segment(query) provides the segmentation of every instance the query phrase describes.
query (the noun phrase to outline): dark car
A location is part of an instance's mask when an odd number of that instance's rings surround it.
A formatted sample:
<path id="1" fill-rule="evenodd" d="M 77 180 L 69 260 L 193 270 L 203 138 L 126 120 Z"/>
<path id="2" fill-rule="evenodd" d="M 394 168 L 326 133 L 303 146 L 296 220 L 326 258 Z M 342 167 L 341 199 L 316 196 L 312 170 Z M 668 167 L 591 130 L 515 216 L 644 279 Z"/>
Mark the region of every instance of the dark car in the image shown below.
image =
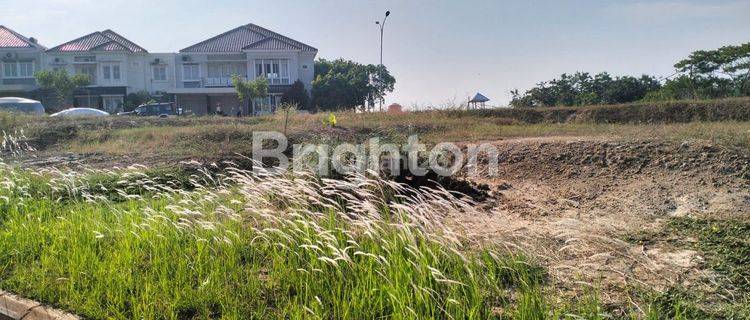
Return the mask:
<path id="1" fill-rule="evenodd" d="M 155 103 L 153 104 L 146 104 L 138 106 L 134 111 L 128 112 L 119 113 L 118 115 L 124 115 L 147 116 L 151 116 L 166 117 L 179 115 L 174 106 L 170 103 Z"/>

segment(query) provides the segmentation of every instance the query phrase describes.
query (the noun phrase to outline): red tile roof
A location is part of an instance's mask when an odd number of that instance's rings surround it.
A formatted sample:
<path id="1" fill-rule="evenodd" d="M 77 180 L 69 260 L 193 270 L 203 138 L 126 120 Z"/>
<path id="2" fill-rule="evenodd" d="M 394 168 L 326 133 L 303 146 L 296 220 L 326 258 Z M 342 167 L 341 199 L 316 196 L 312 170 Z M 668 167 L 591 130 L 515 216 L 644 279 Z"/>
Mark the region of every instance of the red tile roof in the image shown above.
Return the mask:
<path id="1" fill-rule="evenodd" d="M 253 24 L 247 24 L 228 31 L 181 50 L 179 52 L 241 52 L 244 50 L 273 50 L 317 52 L 317 49 L 313 47 Z"/>
<path id="2" fill-rule="evenodd" d="M 111 30 L 98 31 L 62 44 L 48 50 L 48 52 L 76 52 L 99 51 L 126 52 L 139 53 L 146 53 L 147 51 L 141 47 Z"/>
<path id="3" fill-rule="evenodd" d="M 37 48 L 44 49 L 44 47 L 34 42 L 30 39 L 23 36 L 7 27 L 0 25 L 0 48 Z"/>

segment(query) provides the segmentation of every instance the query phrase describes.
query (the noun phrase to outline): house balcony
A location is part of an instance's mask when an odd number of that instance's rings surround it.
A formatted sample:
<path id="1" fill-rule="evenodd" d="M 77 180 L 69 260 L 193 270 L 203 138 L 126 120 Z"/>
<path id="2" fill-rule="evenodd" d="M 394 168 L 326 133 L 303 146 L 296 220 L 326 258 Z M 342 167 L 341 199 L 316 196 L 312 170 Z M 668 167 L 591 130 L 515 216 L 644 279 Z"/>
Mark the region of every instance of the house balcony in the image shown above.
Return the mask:
<path id="1" fill-rule="evenodd" d="M 203 82 L 204 87 L 233 87 L 232 81 L 232 77 L 207 77 L 209 78 L 205 78 L 204 84 Z M 248 79 L 246 77 L 242 77 L 243 81 Z"/>
<path id="2" fill-rule="evenodd" d="M 232 77 L 203 77 L 198 79 L 181 80 L 181 86 L 167 90 L 168 93 L 179 94 L 209 94 L 232 93 L 237 93 L 232 83 Z M 278 94 L 286 92 L 291 86 L 290 84 L 269 84 L 269 93 Z M 242 77 L 243 80 L 247 80 L 247 77 Z"/>
<path id="3" fill-rule="evenodd" d="M 0 81 L 0 91 L 29 91 L 34 89 L 37 87 L 36 78 L 5 78 Z"/>

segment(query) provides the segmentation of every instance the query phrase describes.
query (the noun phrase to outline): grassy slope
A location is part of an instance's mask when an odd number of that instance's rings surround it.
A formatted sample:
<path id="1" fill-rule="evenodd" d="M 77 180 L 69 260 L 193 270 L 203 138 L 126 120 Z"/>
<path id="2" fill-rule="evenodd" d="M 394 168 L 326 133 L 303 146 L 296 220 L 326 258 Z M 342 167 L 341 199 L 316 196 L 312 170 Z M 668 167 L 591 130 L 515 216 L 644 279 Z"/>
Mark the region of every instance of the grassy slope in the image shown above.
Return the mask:
<path id="1" fill-rule="evenodd" d="M 447 205 L 443 194 L 421 194 L 420 198 L 382 198 L 385 185 L 373 180 L 354 188 L 351 194 L 372 200 L 360 206 L 352 203 L 343 207 L 327 200 L 315 183 L 280 178 L 262 182 L 242 173 L 230 177 L 231 186 L 195 176 L 191 181 L 204 184 L 191 193 L 171 188 L 184 181 L 155 180 L 139 172 L 96 172 L 83 176 L 57 173 L 39 174 L 4 167 L 0 201 L 0 287 L 93 318 L 144 318 L 151 319 L 224 318 L 365 319 L 384 317 L 397 319 L 430 318 L 483 319 L 500 316 L 535 320 L 550 315 L 577 314 L 596 319 L 602 311 L 593 298 L 583 302 L 553 304 L 544 291 L 545 272 L 521 256 L 494 249 L 469 249 L 439 225 L 419 216 L 419 207 L 426 212 L 449 212 L 465 205 L 456 199 Z M 356 210 L 361 215 L 353 221 L 346 217 Z M 381 208 L 365 215 L 362 211 L 373 206 Z"/>

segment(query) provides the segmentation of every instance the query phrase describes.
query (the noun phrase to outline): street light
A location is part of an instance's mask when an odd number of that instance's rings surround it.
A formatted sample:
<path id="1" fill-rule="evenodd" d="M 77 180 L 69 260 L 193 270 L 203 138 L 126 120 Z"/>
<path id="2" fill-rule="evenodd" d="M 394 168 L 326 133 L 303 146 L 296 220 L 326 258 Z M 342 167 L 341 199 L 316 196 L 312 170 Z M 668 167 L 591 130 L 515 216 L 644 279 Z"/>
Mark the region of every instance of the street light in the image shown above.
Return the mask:
<path id="1" fill-rule="evenodd" d="M 375 24 L 379 25 L 380 29 L 380 65 L 383 65 L 383 40 L 384 28 L 387 18 L 390 14 L 390 11 L 386 11 L 385 16 L 382 22 L 382 24 L 380 21 L 376 21 Z"/>
<path id="2" fill-rule="evenodd" d="M 380 29 L 380 66 L 383 66 L 383 42 L 384 28 L 387 18 L 390 14 L 390 11 L 385 11 L 385 16 L 381 23 L 380 21 L 375 21 L 375 24 L 379 25 Z M 382 112 L 383 99 L 381 97 L 380 102 L 380 111 Z"/>

